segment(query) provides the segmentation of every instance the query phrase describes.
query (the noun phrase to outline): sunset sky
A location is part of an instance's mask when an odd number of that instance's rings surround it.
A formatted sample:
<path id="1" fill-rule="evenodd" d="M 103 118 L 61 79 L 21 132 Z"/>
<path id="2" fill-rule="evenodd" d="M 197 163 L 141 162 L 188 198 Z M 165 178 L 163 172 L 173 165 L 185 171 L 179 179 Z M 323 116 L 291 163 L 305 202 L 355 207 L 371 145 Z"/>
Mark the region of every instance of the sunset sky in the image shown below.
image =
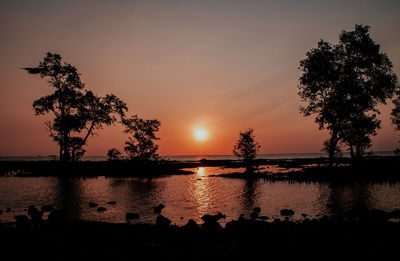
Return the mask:
<path id="1" fill-rule="evenodd" d="M 308 50 L 316 46 L 319 38 L 336 43 L 342 30 L 352 31 L 355 24 L 371 25 L 370 35 L 393 62 L 395 73 L 400 76 L 400 0 L 322 1 L 256 1 L 251 0 L 145 1 L 1 1 L 0 3 L 0 156 L 57 154 L 57 146 L 49 137 L 44 125 L 45 117 L 36 117 L 31 105 L 34 100 L 53 91 L 45 81 L 34 75 L 30 75 L 20 68 L 37 66 L 48 51 L 58 53 L 68 62 L 77 67 L 87 88 L 102 96 L 111 92 L 126 102 L 130 113 L 146 119 L 157 119 L 161 121 L 159 151 L 160 155 L 187 155 L 230 154 L 240 131 L 254 127 L 256 138 L 262 146 L 260 153 L 284 153 L 319 152 L 328 131 L 319 131 L 313 117 L 306 118 L 299 113 L 300 99 L 297 94 L 300 61 Z M 104 155 L 112 146 L 122 150 L 126 137 L 120 125 L 103 129 L 88 141 L 87 155 Z M 373 140 L 373 151 L 392 150 L 398 145 L 399 136 L 390 121 L 390 112 L 393 105 L 381 106 L 382 128 Z M 196 138 L 195 130 L 204 130 L 202 138 Z"/>

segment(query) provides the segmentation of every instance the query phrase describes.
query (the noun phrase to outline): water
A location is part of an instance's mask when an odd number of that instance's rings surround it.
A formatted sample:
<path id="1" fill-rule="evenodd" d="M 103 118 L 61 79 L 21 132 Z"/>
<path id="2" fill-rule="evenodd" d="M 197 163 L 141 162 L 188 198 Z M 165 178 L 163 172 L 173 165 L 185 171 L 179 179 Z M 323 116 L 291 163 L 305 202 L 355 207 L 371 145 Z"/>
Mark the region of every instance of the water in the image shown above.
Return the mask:
<path id="1" fill-rule="evenodd" d="M 185 161 L 193 162 L 204 158 L 208 160 L 235 160 L 238 158 L 233 155 L 170 155 L 168 156 L 161 156 L 161 158 L 166 160 Z M 316 158 L 327 157 L 327 155 L 323 153 L 286 153 L 282 154 L 258 154 L 257 157 L 259 159 L 285 159 L 308 158 Z M 55 155 L 43 156 L 37 155 L 39 156 L 1 156 L 0 161 L 41 161 L 56 160 L 57 156 Z M 108 158 L 105 156 L 85 156 L 81 159 L 84 161 L 102 161 Z M 378 156 L 393 156 L 395 155 L 393 151 L 378 151 L 371 153 L 371 155 Z M 346 157 L 350 157 L 349 153 L 345 152 L 343 156 Z"/>
<path id="2" fill-rule="evenodd" d="M 0 209 L 4 212 L 0 217 L 1 222 L 14 221 L 14 215 L 25 214 L 28 206 L 33 205 L 38 206 L 52 204 L 57 208 L 66 210 L 70 219 L 74 219 L 111 222 L 116 223 L 125 223 L 125 212 L 134 212 L 140 214 L 140 220 L 135 222 L 148 223 L 155 223 L 156 215 L 153 211 L 153 207 L 161 203 L 165 205 L 162 214 L 171 219 L 173 224 L 182 225 L 191 219 L 201 222 L 201 215 L 220 212 L 228 216 L 221 223 L 223 224 L 239 217 L 242 212 L 247 218 L 255 207 L 261 207 L 261 215 L 267 216 L 271 219 L 280 217 L 280 209 L 287 208 L 295 210 L 294 220 L 303 220 L 302 213 L 306 214 L 313 219 L 323 215 L 333 216 L 342 214 L 356 207 L 361 206 L 371 209 L 375 208 L 387 211 L 391 211 L 400 207 L 400 183 L 392 184 L 387 183 L 371 184 L 363 183 L 335 185 L 323 183 L 297 183 L 281 181 L 275 182 L 260 180 L 251 182 L 239 179 L 233 179 L 218 177 L 210 177 L 209 175 L 231 172 L 233 170 L 214 167 L 195 168 L 195 174 L 189 175 L 175 175 L 167 177 L 150 179 L 128 178 L 73 178 L 63 179 L 55 177 L 38 177 L 30 178 L 8 177 L 0 177 Z M 99 213 L 96 208 L 89 208 L 89 202 L 94 202 L 107 208 L 106 212 Z M 108 205 L 108 201 L 116 201 L 116 205 Z M 6 208 L 11 208 L 11 212 L 6 212 Z"/>

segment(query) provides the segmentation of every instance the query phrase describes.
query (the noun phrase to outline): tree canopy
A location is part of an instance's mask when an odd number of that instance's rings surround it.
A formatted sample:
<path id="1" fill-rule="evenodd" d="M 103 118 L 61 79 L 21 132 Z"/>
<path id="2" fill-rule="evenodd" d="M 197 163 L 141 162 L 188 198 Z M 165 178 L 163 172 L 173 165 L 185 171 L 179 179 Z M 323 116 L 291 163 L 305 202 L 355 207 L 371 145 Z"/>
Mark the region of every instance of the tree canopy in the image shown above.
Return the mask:
<path id="1" fill-rule="evenodd" d="M 88 137 L 95 135 L 96 131 L 100 129 L 105 125 L 110 125 L 116 122 L 118 116 L 122 119 L 128 109 L 124 102 L 112 94 L 108 94 L 104 97 L 97 96 L 91 91 L 86 90 L 84 85 L 76 68 L 68 63 L 62 63 L 62 59 L 59 54 L 55 54 L 48 52 L 39 66 L 32 68 L 23 68 L 31 74 L 37 74 L 42 78 L 47 79 L 48 83 L 55 91 L 51 94 L 40 98 L 34 101 L 33 105 L 36 115 L 52 114 L 54 117 L 52 121 L 45 122 L 50 134 L 50 135 L 59 146 L 59 156 L 61 161 L 74 161 L 82 157 L 85 151 L 84 147 L 86 144 Z"/>
<path id="2" fill-rule="evenodd" d="M 119 150 L 115 148 L 112 148 L 108 150 L 107 154 L 107 158 L 109 161 L 113 161 L 120 160 L 122 155 L 122 154 Z"/>
<path id="3" fill-rule="evenodd" d="M 369 26 L 356 25 L 354 31 L 343 31 L 339 36 L 339 44 L 333 44 L 320 40 L 317 47 L 312 49 L 306 53 L 306 58 L 300 61 L 301 74 L 298 94 L 307 105 L 300 107 L 300 112 L 306 116 L 316 115 L 315 121 L 321 129 L 329 130 L 330 137 L 324 144 L 332 164 L 334 158 L 338 151 L 338 143 L 347 145 L 353 158 L 361 157 L 366 149 L 371 146 L 371 135 L 376 135 L 376 129 L 380 127 L 380 122 L 377 118 L 378 110 L 376 106 L 380 103 L 385 104 L 387 100 L 393 96 L 398 84 L 397 77 L 392 70 L 392 64 L 387 55 L 380 51 L 380 46 L 373 41 L 369 34 Z"/>
<path id="4" fill-rule="evenodd" d="M 132 137 L 128 137 L 129 140 L 125 142 L 126 147 L 125 145 L 124 149 L 130 158 L 136 160 L 158 160 L 159 158 L 158 153 L 157 155 L 158 145 L 154 142 L 160 139 L 156 136 L 156 132 L 158 132 L 161 124 L 159 120 L 143 120 L 135 115 L 127 119 L 124 119 L 123 123 L 125 127 L 124 132 L 128 134 L 132 134 Z"/>
<path id="5" fill-rule="evenodd" d="M 234 146 L 233 153 L 236 157 L 242 158 L 246 165 L 247 170 L 251 170 L 252 166 L 252 163 L 256 157 L 257 153 L 261 147 L 258 142 L 255 141 L 254 129 L 249 129 L 244 131 L 240 131 L 239 138 Z"/>
<path id="6" fill-rule="evenodd" d="M 395 106 L 392 111 L 392 122 L 395 124 L 397 132 L 398 131 L 400 131 L 400 88 L 399 88 L 396 93 L 396 97 L 393 101 L 393 102 Z M 395 152 L 397 153 L 395 154 L 400 154 L 400 147 L 398 147 Z"/>

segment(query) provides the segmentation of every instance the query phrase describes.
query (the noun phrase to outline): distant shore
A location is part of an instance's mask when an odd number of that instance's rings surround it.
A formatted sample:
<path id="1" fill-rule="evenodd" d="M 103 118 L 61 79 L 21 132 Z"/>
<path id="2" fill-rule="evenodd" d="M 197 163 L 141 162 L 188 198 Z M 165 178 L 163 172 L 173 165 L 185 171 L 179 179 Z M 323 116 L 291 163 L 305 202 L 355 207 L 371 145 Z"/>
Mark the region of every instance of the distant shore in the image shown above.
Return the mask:
<path id="1" fill-rule="evenodd" d="M 160 156 L 161 160 L 171 161 L 186 162 L 197 162 L 202 159 L 205 159 L 210 161 L 221 160 L 237 160 L 236 156 L 232 154 L 228 155 L 166 155 Z M 318 152 L 313 152 L 311 153 L 279 153 L 261 154 L 257 154 L 256 159 L 265 160 L 263 159 L 272 160 L 277 160 L 284 159 L 282 160 L 299 159 L 306 159 L 325 158 L 327 157 L 326 153 Z M 57 155 L 39 155 L 35 156 L 0 156 L 0 161 L 53 161 L 58 160 Z M 390 156 L 395 156 L 394 151 L 374 151 L 367 154 L 368 157 L 373 156 L 379 157 Z M 95 156 L 83 156 L 82 161 L 106 161 L 108 156 Z M 347 152 L 343 152 L 343 158 L 350 158 L 350 154 Z M 123 157 L 123 159 L 128 159 L 127 157 Z"/>
<path id="2" fill-rule="evenodd" d="M 85 161 L 73 162 L 45 161 L 0 161 L 0 176 L 6 176 L 27 177 L 50 176 L 81 177 L 95 177 L 99 176 L 112 177 L 158 177 L 168 175 L 178 175 L 193 174 L 194 172 L 183 169 L 205 167 L 242 168 L 245 166 L 241 160 L 209 160 L 203 159 L 195 162 L 170 161 L 164 160 L 153 162 L 142 162 L 125 160 L 109 161 Z M 328 159 L 320 157 L 319 158 L 275 159 L 258 159 L 253 162 L 257 166 L 276 166 L 288 170 L 285 172 L 271 173 L 261 168 L 257 169 L 253 174 L 240 171 L 227 174 L 218 175 L 218 177 L 253 179 L 308 181 L 358 180 L 365 181 L 400 181 L 400 161 L 398 156 L 390 156 L 376 157 L 368 157 L 354 163 L 348 158 L 343 158 L 337 161 L 334 167 L 328 167 Z"/>
<path id="3" fill-rule="evenodd" d="M 267 163 L 271 165 L 275 164 L 289 170 L 286 172 L 270 173 L 261 169 L 256 173 L 232 173 L 219 175 L 217 177 L 251 179 L 264 179 L 274 181 L 279 181 L 284 180 L 302 182 L 342 182 L 346 181 L 377 182 L 400 182 L 400 158 L 397 156 L 386 156 L 384 157 L 370 157 L 362 159 L 357 162 L 353 162 L 347 158 L 338 160 L 333 167 L 329 167 L 328 159 L 324 158 L 312 159 L 271 160 Z"/>

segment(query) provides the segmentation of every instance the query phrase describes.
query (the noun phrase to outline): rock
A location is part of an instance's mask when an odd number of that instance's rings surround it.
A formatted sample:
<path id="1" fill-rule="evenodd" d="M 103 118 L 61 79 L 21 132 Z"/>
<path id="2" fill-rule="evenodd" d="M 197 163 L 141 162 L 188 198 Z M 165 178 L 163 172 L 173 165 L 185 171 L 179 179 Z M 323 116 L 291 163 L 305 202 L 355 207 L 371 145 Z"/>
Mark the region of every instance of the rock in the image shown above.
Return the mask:
<path id="1" fill-rule="evenodd" d="M 156 226 L 161 227 L 169 227 L 169 226 L 171 222 L 172 221 L 167 218 L 161 215 L 158 215 L 156 221 Z"/>
<path id="2" fill-rule="evenodd" d="M 256 207 L 252 210 L 254 211 L 250 214 L 251 219 L 256 219 L 258 218 L 261 211 L 262 210 L 258 207 Z"/>
<path id="3" fill-rule="evenodd" d="M 363 218 L 367 218 L 371 220 L 380 221 L 385 221 L 389 219 L 390 219 L 391 216 L 390 213 L 381 210 L 375 209 L 371 209 L 366 216 L 360 216 Z"/>
<path id="4" fill-rule="evenodd" d="M 89 206 L 90 208 L 94 208 L 98 206 L 98 204 L 93 202 L 89 202 Z"/>
<path id="5" fill-rule="evenodd" d="M 293 210 L 289 209 L 282 209 L 280 212 L 281 215 L 284 216 L 291 216 L 295 214 L 295 212 Z"/>
<path id="6" fill-rule="evenodd" d="M 306 214 L 302 214 L 301 213 L 302 217 L 306 218 L 308 215 Z"/>
<path id="7" fill-rule="evenodd" d="M 115 205 L 116 203 L 116 201 L 110 201 L 106 203 L 110 205 Z"/>
<path id="8" fill-rule="evenodd" d="M 154 213 L 161 213 L 161 210 L 166 207 L 162 204 L 157 205 L 159 206 L 154 207 Z"/>
<path id="9" fill-rule="evenodd" d="M 32 215 L 36 215 L 34 214 L 39 212 L 39 211 L 34 205 L 30 205 L 28 208 L 27 214 L 30 216 Z"/>
<path id="10" fill-rule="evenodd" d="M 4 211 L 0 210 L 0 215 L 4 213 L 2 212 Z"/>
<path id="11" fill-rule="evenodd" d="M 191 230 L 195 230 L 200 228 L 199 227 L 195 220 L 191 219 L 190 219 L 186 225 L 184 225 L 184 228 Z"/>
<path id="12" fill-rule="evenodd" d="M 53 210 L 52 210 L 48 216 L 48 221 L 52 223 L 57 223 L 64 222 L 65 220 L 65 212 L 63 210 L 59 210 L 55 209 Z"/>
<path id="13" fill-rule="evenodd" d="M 31 217 L 33 223 L 37 223 L 42 221 L 42 217 L 44 212 L 43 211 L 39 211 L 35 206 L 32 205 L 28 207 L 28 208 L 27 214 Z"/>
<path id="14" fill-rule="evenodd" d="M 325 222 L 329 221 L 329 217 L 327 215 L 324 215 L 320 218 L 319 219 L 320 222 Z"/>
<path id="15" fill-rule="evenodd" d="M 11 208 L 7 208 L 6 211 L 7 212 L 11 212 Z"/>
<path id="16" fill-rule="evenodd" d="M 257 219 L 259 217 L 259 213 L 252 212 L 250 215 L 250 218 L 253 219 Z"/>
<path id="17" fill-rule="evenodd" d="M 139 214 L 135 213 L 128 213 L 130 212 L 126 213 L 125 218 L 126 216 L 126 220 L 131 220 L 138 219 L 140 218 Z"/>
<path id="18" fill-rule="evenodd" d="M 201 219 L 206 222 L 216 222 L 220 219 L 222 218 L 226 218 L 226 216 L 219 212 L 215 215 L 207 215 L 209 214 L 202 216 L 202 218 Z"/>
<path id="19" fill-rule="evenodd" d="M 103 212 L 107 210 L 105 207 L 100 207 L 98 208 L 97 209 L 98 212 Z"/>
<path id="20" fill-rule="evenodd" d="M 41 207 L 41 210 L 45 212 L 50 212 L 54 209 L 53 205 L 45 205 Z"/>
<path id="21" fill-rule="evenodd" d="M 29 222 L 30 222 L 28 217 L 25 215 L 18 215 L 13 217 L 16 219 L 17 226 L 21 227 L 25 227 L 29 226 Z"/>
<path id="22" fill-rule="evenodd" d="M 204 221 L 203 227 L 208 228 L 216 228 L 220 227 L 220 225 L 217 221 L 222 218 L 226 219 L 226 216 L 218 212 L 218 214 L 214 215 L 205 215 L 200 218 Z"/>

